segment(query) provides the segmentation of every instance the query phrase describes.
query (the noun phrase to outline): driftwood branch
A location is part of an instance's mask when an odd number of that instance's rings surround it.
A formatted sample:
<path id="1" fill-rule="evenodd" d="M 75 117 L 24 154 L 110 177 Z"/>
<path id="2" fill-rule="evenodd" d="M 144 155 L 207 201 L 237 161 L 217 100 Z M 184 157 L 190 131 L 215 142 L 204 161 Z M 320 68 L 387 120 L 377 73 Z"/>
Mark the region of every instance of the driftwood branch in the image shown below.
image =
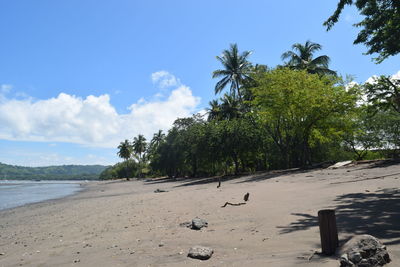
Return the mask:
<path id="1" fill-rule="evenodd" d="M 222 206 L 220 207 L 223 208 L 227 206 L 227 205 L 236 206 L 244 205 L 247 203 L 243 202 L 239 203 L 233 203 L 227 202 Z"/>

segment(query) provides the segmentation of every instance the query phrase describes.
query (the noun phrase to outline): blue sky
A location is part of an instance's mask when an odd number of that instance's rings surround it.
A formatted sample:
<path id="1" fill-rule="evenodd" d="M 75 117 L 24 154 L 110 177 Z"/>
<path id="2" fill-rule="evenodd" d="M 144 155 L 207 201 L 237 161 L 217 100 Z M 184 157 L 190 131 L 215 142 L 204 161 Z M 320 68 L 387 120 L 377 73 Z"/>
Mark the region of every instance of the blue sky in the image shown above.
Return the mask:
<path id="1" fill-rule="evenodd" d="M 204 1 L 133 1 L 117 0 L 113 1 L 85 0 L 53 1 L 49 0 L 19 1 L 6 0 L 0 2 L 0 34 L 2 38 L 0 54 L 0 162 L 29 166 L 38 166 L 68 164 L 112 164 L 118 161 L 115 148 L 120 140 L 131 139 L 139 133 L 144 133 L 148 138 L 159 129 L 167 130 L 176 117 L 188 116 L 207 107 L 207 103 L 215 97 L 213 89 L 216 81 L 211 78 L 212 71 L 220 67 L 215 58 L 232 43 L 237 43 L 240 50 L 253 50 L 251 61 L 272 67 L 282 63 L 280 56 L 294 43 L 310 40 L 324 45 L 321 53 L 331 57 L 331 68 L 343 75 L 352 74 L 357 82 L 363 82 L 373 75 L 394 74 L 399 71 L 399 56 L 390 58 L 378 65 L 371 61 L 371 56 L 362 55 L 366 50 L 365 46 L 352 44 L 358 30 L 351 25 L 361 20 L 355 9 L 348 6 L 343 12 L 341 21 L 328 33 L 322 25 L 323 21 L 331 15 L 337 4 L 336 0 L 279 1 L 259 0 L 240 1 L 234 0 Z"/>

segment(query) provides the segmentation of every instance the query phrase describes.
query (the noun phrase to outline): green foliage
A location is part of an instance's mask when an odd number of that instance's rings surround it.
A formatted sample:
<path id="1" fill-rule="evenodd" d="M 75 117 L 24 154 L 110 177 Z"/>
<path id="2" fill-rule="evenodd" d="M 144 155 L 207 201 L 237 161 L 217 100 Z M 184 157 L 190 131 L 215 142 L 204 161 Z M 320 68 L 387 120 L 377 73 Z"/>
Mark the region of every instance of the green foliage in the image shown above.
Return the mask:
<path id="1" fill-rule="evenodd" d="M 371 108 L 375 110 L 384 109 L 382 110 L 387 110 L 391 109 L 399 113 L 400 113 L 400 79 L 395 79 L 389 76 L 381 76 L 375 78 L 372 82 L 368 82 L 364 84 L 363 88 L 366 95 L 368 103 L 369 103 Z"/>
<path id="2" fill-rule="evenodd" d="M 131 159 L 128 160 L 122 163 L 118 163 L 114 165 L 109 167 L 103 171 L 101 173 L 99 177 L 100 180 L 116 179 L 121 178 L 130 178 L 137 177 L 138 175 L 139 167 L 139 163 Z"/>
<path id="3" fill-rule="evenodd" d="M 367 54 L 371 55 L 375 53 L 380 55 L 375 59 L 378 64 L 390 56 L 397 55 L 400 51 L 400 1 L 396 0 L 340 0 L 336 9 L 332 16 L 328 18 L 329 19 L 323 23 L 329 31 L 337 21 L 345 5 L 355 5 L 360 12 L 365 17 L 362 21 L 354 25 L 354 26 L 362 28 L 354 42 L 354 44 L 365 44 L 368 48 Z"/>
<path id="4" fill-rule="evenodd" d="M 256 76 L 258 86 L 253 89 L 254 99 L 252 103 L 257 109 L 258 119 L 264 126 L 281 155 L 281 167 L 304 166 L 311 163 L 311 157 L 312 149 L 316 144 L 329 143 L 334 136 L 346 129 L 342 129 L 340 123 L 333 122 L 342 118 L 348 112 L 355 107 L 357 96 L 354 92 L 345 90 L 343 86 L 335 85 L 339 81 L 330 77 L 309 74 L 305 71 L 296 71 L 282 68 Z"/>
<path id="5" fill-rule="evenodd" d="M 66 165 L 60 166 L 38 167 L 26 167 L 10 165 L 0 163 L 0 179 L 17 180 L 96 180 L 99 178 L 99 174 L 108 167 L 99 165 Z"/>

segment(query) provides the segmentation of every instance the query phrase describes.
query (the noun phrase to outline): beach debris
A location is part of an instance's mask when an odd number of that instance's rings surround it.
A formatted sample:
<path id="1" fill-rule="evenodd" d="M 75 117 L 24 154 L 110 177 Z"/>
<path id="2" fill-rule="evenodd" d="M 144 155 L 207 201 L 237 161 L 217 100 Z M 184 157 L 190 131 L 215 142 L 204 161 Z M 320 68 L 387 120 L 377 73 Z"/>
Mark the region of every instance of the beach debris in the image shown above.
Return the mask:
<path id="1" fill-rule="evenodd" d="M 386 246 L 382 245 L 380 241 L 376 238 L 370 235 L 359 235 L 355 236 L 346 243 L 343 246 L 340 250 L 340 267 L 371 267 L 382 266 L 391 261 L 391 260 L 387 251 Z"/>
<path id="2" fill-rule="evenodd" d="M 74 263 L 79 263 L 80 261 L 80 259 L 76 259 L 75 258 Z"/>
<path id="3" fill-rule="evenodd" d="M 0 256 L 6 255 L 5 254 L 5 253 L 0 252 Z"/>
<path id="4" fill-rule="evenodd" d="M 247 192 L 244 196 L 244 200 L 246 203 L 249 199 L 249 195 L 251 195 Z"/>
<path id="5" fill-rule="evenodd" d="M 226 202 L 223 206 L 220 207 L 223 208 L 227 206 L 227 205 L 236 206 L 244 205 L 247 203 L 243 202 L 237 203 Z"/>
<path id="6" fill-rule="evenodd" d="M 197 217 L 193 219 L 192 220 L 191 225 L 191 229 L 195 230 L 199 230 L 204 227 L 208 227 L 208 222 L 204 219 L 202 219 Z"/>
<path id="7" fill-rule="evenodd" d="M 164 247 L 164 243 L 161 243 L 157 246 L 161 247 Z"/>
<path id="8" fill-rule="evenodd" d="M 168 191 L 160 189 L 157 189 L 153 192 L 155 193 L 159 193 L 168 192 Z"/>
<path id="9" fill-rule="evenodd" d="M 337 169 L 343 167 L 344 167 L 351 164 L 353 162 L 351 161 L 344 161 L 340 162 L 337 162 L 337 163 L 333 165 L 328 167 L 328 169 Z"/>
<path id="10" fill-rule="evenodd" d="M 189 249 L 189 252 L 187 256 L 194 259 L 204 260 L 208 260 L 212 256 L 213 252 L 214 252 L 212 248 L 201 246 L 194 246 Z"/>

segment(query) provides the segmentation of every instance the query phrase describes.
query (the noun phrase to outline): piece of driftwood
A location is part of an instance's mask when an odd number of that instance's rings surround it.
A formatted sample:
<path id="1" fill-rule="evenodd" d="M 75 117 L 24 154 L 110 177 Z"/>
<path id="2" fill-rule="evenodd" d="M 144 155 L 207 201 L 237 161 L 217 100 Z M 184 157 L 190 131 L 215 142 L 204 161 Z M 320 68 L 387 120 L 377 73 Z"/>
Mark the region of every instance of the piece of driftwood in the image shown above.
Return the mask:
<path id="1" fill-rule="evenodd" d="M 239 203 L 233 203 L 227 202 L 222 206 L 220 207 L 223 208 L 227 206 L 227 205 L 236 206 L 244 205 L 247 203 L 243 202 Z"/>
<path id="2" fill-rule="evenodd" d="M 244 195 L 244 200 L 246 203 L 249 199 L 249 195 L 251 194 L 247 193 Z"/>

